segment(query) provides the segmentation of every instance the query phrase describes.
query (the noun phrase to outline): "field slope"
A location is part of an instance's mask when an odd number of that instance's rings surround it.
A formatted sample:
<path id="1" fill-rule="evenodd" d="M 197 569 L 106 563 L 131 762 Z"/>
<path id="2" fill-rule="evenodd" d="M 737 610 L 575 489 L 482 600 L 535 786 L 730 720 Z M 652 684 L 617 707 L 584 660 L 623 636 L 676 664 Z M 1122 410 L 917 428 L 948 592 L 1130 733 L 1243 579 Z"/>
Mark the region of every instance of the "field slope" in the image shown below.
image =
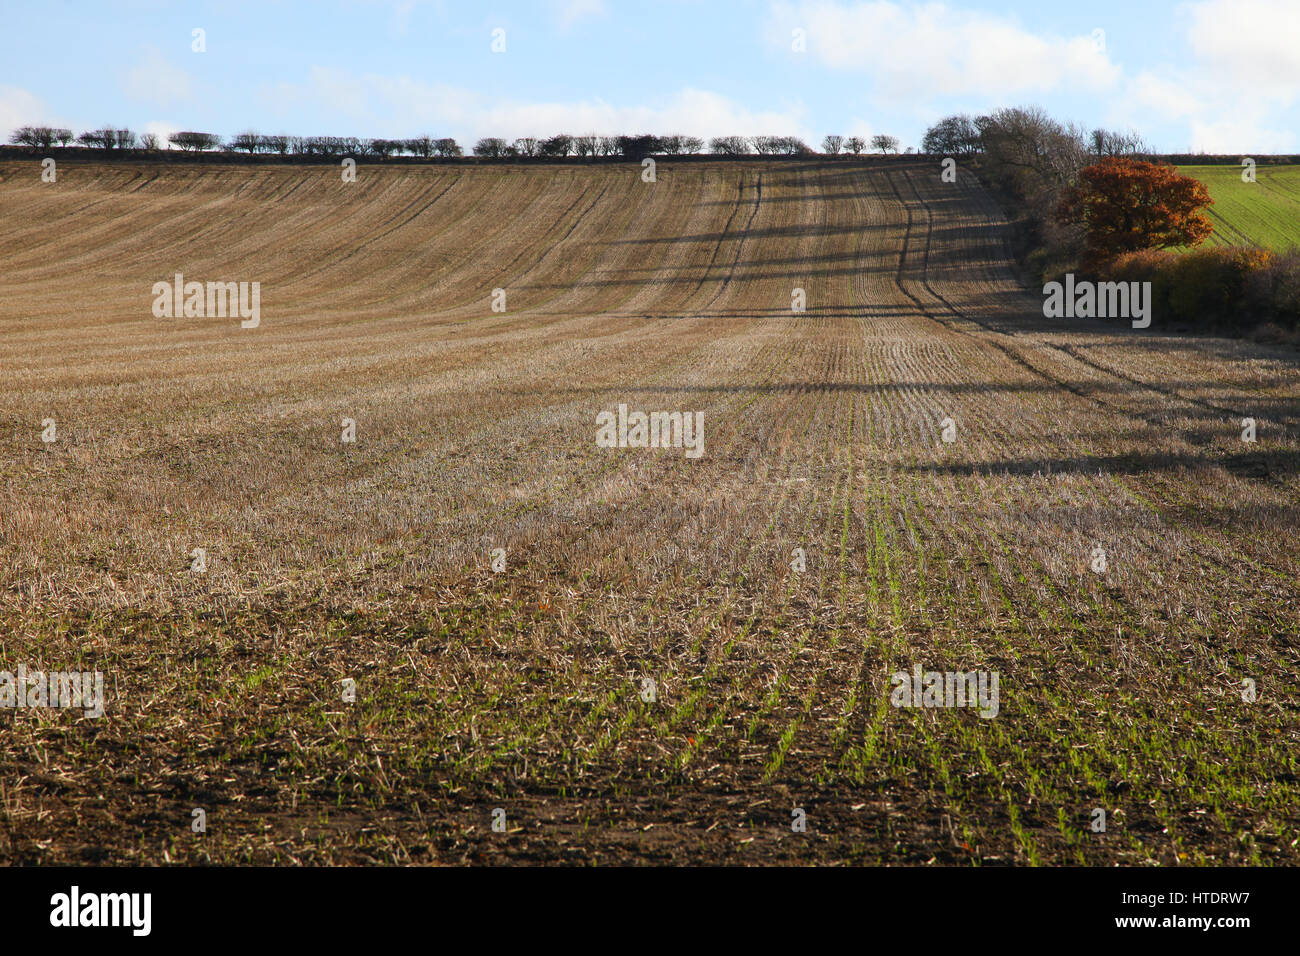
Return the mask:
<path id="1" fill-rule="evenodd" d="M 642 183 L 639 166 L 361 168 L 353 185 L 331 168 L 63 164 L 53 185 L 29 162 L 0 166 L 0 669 L 100 670 L 109 699 L 102 719 L 68 711 L 0 709 L 0 859 L 9 862 L 441 863 L 514 862 L 1297 864 L 1300 814 L 1299 373 L 1296 352 L 1253 343 L 1146 334 L 1106 321 L 1051 322 L 1013 277 L 1004 219 L 969 173 L 946 185 L 927 163 L 659 163 L 658 183 Z M 151 287 L 181 271 L 188 280 L 260 281 L 261 326 L 226 318 L 154 319 Z M 705 453 L 596 446 L 596 414 L 619 407 L 703 413 Z M 996 672 L 998 712 L 890 706 L 893 672 Z M 1240 440 L 1244 417 L 1256 419 L 1258 442 Z"/>
<path id="2" fill-rule="evenodd" d="M 1206 183 L 1214 203 L 1208 213 L 1215 230 L 1206 242 L 1214 246 L 1250 245 L 1284 251 L 1300 245 L 1300 166 L 1257 166 L 1255 183 L 1243 182 L 1241 166 L 1181 166 L 1178 172 Z"/>

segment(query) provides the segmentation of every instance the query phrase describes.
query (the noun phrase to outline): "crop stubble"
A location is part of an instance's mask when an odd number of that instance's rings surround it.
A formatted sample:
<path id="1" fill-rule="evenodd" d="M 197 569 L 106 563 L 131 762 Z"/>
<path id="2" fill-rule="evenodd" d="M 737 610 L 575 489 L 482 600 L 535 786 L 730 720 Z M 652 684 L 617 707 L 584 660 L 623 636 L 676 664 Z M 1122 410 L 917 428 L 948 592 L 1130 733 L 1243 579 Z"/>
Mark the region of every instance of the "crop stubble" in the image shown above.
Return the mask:
<path id="1" fill-rule="evenodd" d="M 1047 320 L 1013 275 L 1002 216 L 969 174 L 952 186 L 924 163 L 663 163 L 651 185 L 631 166 L 362 167 L 355 185 L 328 169 L 64 164 L 53 186 L 19 162 L 0 166 L 0 396 L 7 426 L 0 435 L 0 660 L 106 672 L 108 717 L 4 712 L 1 856 L 10 861 L 1051 863 L 1297 862 L 1296 357 L 1276 347 Z M 263 324 L 152 318 L 150 286 L 179 270 L 189 278 L 261 281 Z M 915 665 L 1000 672 L 1001 714 L 890 708 L 888 675 Z M 704 412 L 705 457 L 595 446 L 595 413 L 619 405 Z M 340 418 L 356 419 L 358 444 L 339 444 Z M 1259 444 L 1239 441 L 1245 416 L 1260 420 Z M 188 572 L 192 548 L 207 548 L 207 575 Z M 511 832 L 491 832 L 490 809 L 506 808 Z M 194 806 L 209 810 L 208 833 L 189 832 Z M 1093 807 L 1110 814 L 1105 835 L 1088 830 Z M 44 417 L 58 420 L 59 442 L 39 442 Z M 791 808 L 807 810 L 808 833 L 790 832 Z M 1095 546 L 1108 553 L 1104 577 L 1087 569 Z M 808 312 L 790 312 L 792 288 L 807 290 Z M 357 703 L 340 701 L 342 678 L 358 681 Z M 507 573 L 489 571 L 495 547 L 507 549 Z M 507 290 L 506 314 L 488 308 L 495 287 Z M 640 700 L 642 677 L 656 680 L 658 701 Z M 945 417 L 958 423 L 956 444 L 939 440 Z M 795 547 L 807 550 L 807 573 L 789 569 Z M 1258 683 L 1255 703 L 1240 700 L 1243 677 Z"/>

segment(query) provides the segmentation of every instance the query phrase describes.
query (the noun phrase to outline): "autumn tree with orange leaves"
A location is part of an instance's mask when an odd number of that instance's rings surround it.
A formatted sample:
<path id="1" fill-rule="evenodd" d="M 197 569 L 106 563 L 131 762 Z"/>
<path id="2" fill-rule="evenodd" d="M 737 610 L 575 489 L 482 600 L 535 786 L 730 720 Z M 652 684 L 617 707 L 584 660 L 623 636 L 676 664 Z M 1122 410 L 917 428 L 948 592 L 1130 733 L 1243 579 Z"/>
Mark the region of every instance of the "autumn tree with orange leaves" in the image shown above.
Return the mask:
<path id="1" fill-rule="evenodd" d="M 1178 246 L 1196 246 L 1214 230 L 1202 209 L 1213 203 L 1203 182 L 1177 174 L 1176 167 L 1121 157 L 1109 157 L 1080 171 L 1077 183 L 1065 190 L 1055 215 L 1061 223 L 1082 225 L 1085 235 L 1085 264 L 1095 267 L 1124 253 Z"/>

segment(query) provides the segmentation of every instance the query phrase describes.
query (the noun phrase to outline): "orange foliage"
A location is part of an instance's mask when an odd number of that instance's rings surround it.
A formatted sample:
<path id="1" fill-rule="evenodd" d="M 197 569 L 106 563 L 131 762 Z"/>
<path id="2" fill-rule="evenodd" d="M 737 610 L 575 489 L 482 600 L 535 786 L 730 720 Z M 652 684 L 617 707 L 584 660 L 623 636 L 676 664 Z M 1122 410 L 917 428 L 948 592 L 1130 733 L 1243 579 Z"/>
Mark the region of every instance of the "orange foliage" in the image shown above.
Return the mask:
<path id="1" fill-rule="evenodd" d="M 1270 250 L 1248 247 L 1198 249 L 1180 254 L 1152 249 L 1121 254 L 1106 265 L 1103 271 L 1109 281 L 1151 282 L 1153 310 L 1165 321 L 1233 328 L 1246 328 L 1265 320 L 1294 324 L 1294 309 L 1287 304 L 1286 292 L 1275 292 L 1274 285 L 1286 285 L 1284 263 Z"/>
<path id="2" fill-rule="evenodd" d="M 1066 190 L 1056 213 L 1058 220 L 1068 224 L 1081 224 L 1085 230 L 1085 263 L 1094 266 L 1125 253 L 1176 246 L 1196 246 L 1212 233 L 1212 225 L 1201 210 L 1213 202 L 1204 183 L 1179 175 L 1174 167 L 1121 157 L 1108 157 L 1080 172 L 1078 184 Z"/>

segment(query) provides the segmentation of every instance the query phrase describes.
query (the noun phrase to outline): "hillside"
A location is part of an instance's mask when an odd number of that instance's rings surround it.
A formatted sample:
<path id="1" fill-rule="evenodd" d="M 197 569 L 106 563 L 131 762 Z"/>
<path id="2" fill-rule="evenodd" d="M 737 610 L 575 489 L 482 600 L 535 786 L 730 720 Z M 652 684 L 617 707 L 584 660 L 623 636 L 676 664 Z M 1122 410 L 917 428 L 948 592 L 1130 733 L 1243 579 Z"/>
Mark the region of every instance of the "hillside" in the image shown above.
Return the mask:
<path id="1" fill-rule="evenodd" d="M 1300 246 L 1300 166 L 1257 166 L 1255 183 L 1243 183 L 1241 166 L 1180 166 L 1180 173 L 1206 183 L 1214 203 L 1208 212 L 1215 229 L 1207 242 L 1210 246 L 1255 245 L 1280 251 Z"/>
<path id="2" fill-rule="evenodd" d="M 1295 352 L 1254 343 L 1137 332 L 1118 321 L 1043 319 L 1041 296 L 1018 285 L 999 208 L 966 171 L 946 185 L 930 163 L 659 163 L 657 183 L 642 183 L 640 166 L 360 168 L 352 185 L 330 168 L 63 164 L 56 184 L 41 184 L 37 164 L 5 161 L 0 175 L 0 624 L 6 661 L 105 672 L 106 718 L 3 712 L 4 862 L 419 862 L 1300 863 L 1300 692 L 1295 682 L 1300 586 L 1300 380 Z M 188 281 L 260 282 L 260 325 L 241 329 L 239 318 L 155 318 L 153 286 L 179 273 Z M 597 415 L 619 409 L 702 413 L 704 452 L 598 445 Z M 997 711 L 892 707 L 892 675 L 917 670 L 998 674 Z M 190 832 L 195 807 L 207 808 L 208 833 Z M 1292 189 L 1261 170 L 1261 194 Z M 1258 442 L 1240 440 L 1244 417 L 1257 420 Z M 1106 833 L 1091 831 L 1094 808 L 1108 811 Z"/>

